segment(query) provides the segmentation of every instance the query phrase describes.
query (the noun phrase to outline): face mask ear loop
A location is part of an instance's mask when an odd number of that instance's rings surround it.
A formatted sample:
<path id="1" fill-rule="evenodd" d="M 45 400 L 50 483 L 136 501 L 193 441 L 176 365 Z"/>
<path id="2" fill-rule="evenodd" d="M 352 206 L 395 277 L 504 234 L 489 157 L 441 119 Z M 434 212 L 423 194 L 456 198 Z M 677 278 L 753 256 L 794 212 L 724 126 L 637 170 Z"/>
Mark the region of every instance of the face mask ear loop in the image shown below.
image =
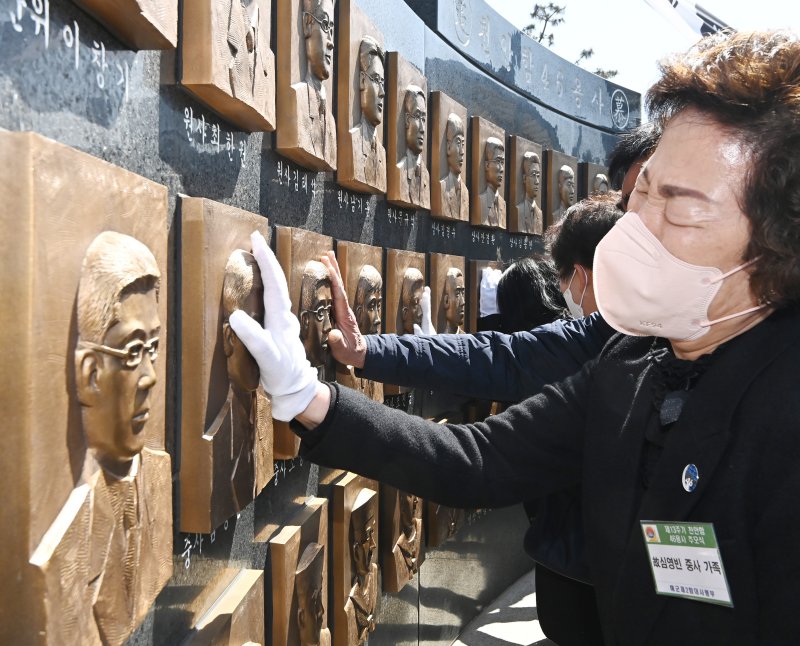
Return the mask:
<path id="1" fill-rule="evenodd" d="M 584 289 L 581 296 L 578 306 L 582 308 L 582 304 L 588 287 L 588 275 L 586 271 L 583 267 L 579 265 L 583 271 L 584 277 Z M 577 272 L 577 266 L 576 269 Z M 574 273 L 573 276 L 574 279 Z"/>
<path id="2" fill-rule="evenodd" d="M 766 307 L 768 307 L 768 304 L 761 304 L 736 313 L 731 314 L 709 322 L 708 320 L 699 322 L 700 327 L 709 327 L 715 324 L 719 323 L 757 311 Z"/>
<path id="3" fill-rule="evenodd" d="M 564 293 L 569 290 L 571 289 L 571 285 L 573 281 L 577 271 L 577 267 L 575 267 L 572 274 L 567 287 L 562 293 Z"/>
<path id="4" fill-rule="evenodd" d="M 768 306 L 768 304 L 761 304 L 736 313 L 731 314 L 712 321 L 708 320 L 699 322 L 700 327 L 709 327 L 715 324 L 719 323 L 757 311 Z M 753 264 L 758 261 L 760 257 L 757 257 L 736 267 L 708 282 L 712 284 L 723 280 L 729 276 Z"/>
<path id="5" fill-rule="evenodd" d="M 715 278 L 709 280 L 709 283 L 712 284 L 723 280 L 733 274 L 744 269 L 758 261 L 760 257 L 757 257 L 753 259 L 733 268 L 727 272 Z"/>

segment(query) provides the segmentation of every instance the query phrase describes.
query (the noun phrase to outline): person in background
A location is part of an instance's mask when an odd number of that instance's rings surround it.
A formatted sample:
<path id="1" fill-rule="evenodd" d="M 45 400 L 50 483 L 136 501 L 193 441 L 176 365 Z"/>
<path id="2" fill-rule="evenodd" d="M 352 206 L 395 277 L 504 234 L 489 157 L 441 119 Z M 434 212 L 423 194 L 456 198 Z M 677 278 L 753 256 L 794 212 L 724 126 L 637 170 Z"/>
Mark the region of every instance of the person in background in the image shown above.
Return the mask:
<path id="1" fill-rule="evenodd" d="M 558 276 L 552 264 L 547 259 L 540 257 L 531 257 L 518 260 L 509 266 L 502 274 L 498 283 L 496 296 L 502 331 L 508 334 L 532 329 L 564 317 L 567 308 L 562 294 L 559 290 Z"/>
<path id="2" fill-rule="evenodd" d="M 654 152 L 660 138 L 662 128 L 659 123 L 652 121 L 641 125 L 621 136 L 610 157 L 608 174 L 613 188 L 622 192 L 620 207 L 622 211 L 627 211 L 627 204 L 639 173 L 643 164 Z"/>

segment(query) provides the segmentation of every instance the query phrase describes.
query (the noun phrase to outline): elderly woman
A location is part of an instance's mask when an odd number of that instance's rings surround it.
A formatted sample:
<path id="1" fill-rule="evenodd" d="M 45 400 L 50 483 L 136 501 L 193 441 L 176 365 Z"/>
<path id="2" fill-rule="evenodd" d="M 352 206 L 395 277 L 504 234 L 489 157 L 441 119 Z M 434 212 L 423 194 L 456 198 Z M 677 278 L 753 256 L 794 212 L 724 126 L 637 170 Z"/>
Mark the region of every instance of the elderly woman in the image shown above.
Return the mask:
<path id="1" fill-rule="evenodd" d="M 231 324 L 259 362 L 263 386 L 273 395 L 273 412 L 278 419 L 296 419 L 304 456 L 315 462 L 352 470 L 450 506 L 485 507 L 505 505 L 581 484 L 587 546 L 606 643 L 611 644 L 780 644 L 796 643 L 800 632 L 800 558 L 795 550 L 800 530 L 800 397 L 800 314 L 795 307 L 800 299 L 800 42 L 786 33 L 741 33 L 707 38 L 685 55 L 662 65 L 663 77 L 648 93 L 649 112 L 664 125 L 662 140 L 642 171 L 624 217 L 601 242 L 595 254 L 594 283 L 599 310 L 620 333 L 580 373 L 480 424 L 439 426 L 379 405 L 336 385 L 321 384 L 305 361 L 282 273 L 262 239 L 253 240 L 264 278 L 266 303 L 265 330 L 244 315 L 231 317 Z"/>

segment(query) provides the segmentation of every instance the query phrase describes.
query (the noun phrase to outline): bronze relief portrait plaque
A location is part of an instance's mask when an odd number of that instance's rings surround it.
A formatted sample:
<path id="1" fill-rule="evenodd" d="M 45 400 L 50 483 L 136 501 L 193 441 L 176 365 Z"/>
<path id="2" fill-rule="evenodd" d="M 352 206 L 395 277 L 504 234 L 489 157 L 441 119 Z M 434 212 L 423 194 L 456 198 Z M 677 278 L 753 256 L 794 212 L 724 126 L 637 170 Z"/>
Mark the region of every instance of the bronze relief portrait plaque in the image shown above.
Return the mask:
<path id="1" fill-rule="evenodd" d="M 610 184 L 607 167 L 597 164 L 589 162 L 578 162 L 578 199 L 583 199 L 592 195 L 609 193 L 610 188 Z"/>
<path id="2" fill-rule="evenodd" d="M 408 334 L 414 334 L 414 324 L 421 325 L 422 321 L 422 312 L 420 301 L 425 284 L 425 255 L 417 252 L 392 249 L 386 249 L 386 317 L 384 327 L 385 333 Z"/>
<path id="3" fill-rule="evenodd" d="M 265 217 L 202 198 L 181 197 L 181 225 L 182 374 L 181 403 L 180 531 L 190 533 L 209 533 L 249 505 L 273 476 L 273 437 L 270 402 L 260 387 L 258 365 L 230 327 L 228 320 L 233 311 L 241 309 L 263 324 L 264 313 L 263 288 L 258 267 L 250 251 L 250 233 L 258 229 L 269 240 L 269 223 Z"/>
<path id="4" fill-rule="evenodd" d="M 510 138 L 509 171 L 509 232 L 542 235 L 544 228 L 542 207 L 542 149 L 540 145 L 513 134 Z"/>
<path id="5" fill-rule="evenodd" d="M 468 117 L 466 108 L 441 91 L 433 91 L 430 98 L 431 112 L 431 174 L 434 179 L 431 189 L 431 215 L 445 219 L 467 221 L 469 217 L 469 194 L 465 166 L 467 162 L 467 137 Z"/>
<path id="6" fill-rule="evenodd" d="M 403 492 L 387 485 L 380 484 L 380 499 L 381 517 L 380 548 L 381 568 L 383 579 L 383 589 L 388 592 L 399 592 L 417 573 L 424 559 L 422 511 L 423 501 L 417 496 Z"/>
<path id="7" fill-rule="evenodd" d="M 388 52 L 387 59 L 386 93 L 388 97 L 387 120 L 387 161 L 388 183 L 387 200 L 402 207 L 414 209 L 430 209 L 430 177 L 427 165 L 426 139 L 428 112 L 427 80 L 417 68 L 396 52 Z"/>
<path id="8" fill-rule="evenodd" d="M 474 225 L 506 229 L 505 177 L 505 166 L 506 158 L 504 130 L 482 117 L 472 116 L 471 149 L 472 157 L 470 222 Z"/>
<path id="9" fill-rule="evenodd" d="M 216 646 L 238 646 L 250 644 L 265 644 L 264 599 L 264 570 L 243 569 L 227 573 L 217 585 L 222 591 L 218 596 L 214 596 L 208 606 L 195 621 L 193 631 L 181 646 L 204 646 L 212 644 Z"/>
<path id="10" fill-rule="evenodd" d="M 437 332 L 447 334 L 464 333 L 466 309 L 466 296 L 465 277 L 466 267 L 464 257 L 435 253 L 431 253 L 430 258 L 430 279 L 432 319 Z"/>
<path id="11" fill-rule="evenodd" d="M 325 498 L 311 498 L 307 500 L 304 507 L 269 541 L 269 557 L 271 565 L 271 594 L 272 632 L 270 644 L 274 646 L 331 646 L 331 637 L 328 622 L 328 503 Z"/>
<path id="12" fill-rule="evenodd" d="M 112 2 L 105 0 L 74 0 L 76 4 L 92 15 L 124 43 L 133 49 L 142 50 L 160 50 L 176 48 L 178 39 L 178 0 L 116 0 Z"/>
<path id="13" fill-rule="evenodd" d="M 386 193 L 386 152 L 383 141 L 385 106 L 385 80 L 386 56 L 383 37 L 353 0 L 339 0 L 337 96 L 338 140 L 337 182 L 348 189 L 369 193 Z"/>
<path id="14" fill-rule="evenodd" d="M 421 298 L 425 284 L 425 254 L 387 248 L 386 252 L 385 287 L 385 317 L 383 327 L 385 333 L 414 334 L 414 324 L 419 326 L 422 322 Z M 409 388 L 384 383 L 384 395 L 393 395 L 408 392 Z"/>
<path id="15" fill-rule="evenodd" d="M 552 150 L 545 150 L 548 185 L 547 183 L 546 200 L 548 217 L 547 222 L 548 226 L 562 219 L 567 209 L 577 201 L 577 161 L 574 157 Z"/>
<path id="16" fill-rule="evenodd" d="M 382 268 L 383 252 L 382 248 L 351 242 L 337 242 L 336 253 L 349 303 L 355 314 L 362 334 L 380 334 L 383 328 L 383 287 Z M 363 379 L 357 376 L 351 366 L 344 366 L 337 364 L 337 382 L 361 392 L 376 401 L 383 402 L 383 385 L 379 382 Z"/>
<path id="17" fill-rule="evenodd" d="M 270 48 L 271 0 L 184 0 L 182 15 L 182 56 L 181 85 L 235 126 L 246 131 L 271 131 L 275 129 L 275 56 Z"/>
<path id="18" fill-rule="evenodd" d="M 7 535 L 3 566 L 16 582 L 0 591 L 0 621 L 16 627 L 18 644 L 122 644 L 139 624 L 172 573 L 172 506 L 171 459 L 164 449 L 165 364 L 168 296 L 167 187 L 36 134 L 0 132 L 0 160 L 4 169 L 0 190 L 9 217 L 3 219 L 3 239 L 11 252 L 3 254 L 0 319 L 13 340 L 7 347 L 1 402 L 8 424 L 1 463 L 3 483 L 14 494 L 3 507 L 1 519 Z"/>
<path id="19" fill-rule="evenodd" d="M 278 226 L 276 230 L 276 255 L 287 279 L 293 312 L 300 322 L 300 337 L 311 365 L 317 369 L 321 379 L 331 381 L 335 379 L 335 362 L 328 349 L 328 335 L 333 326 L 331 283 L 329 274 L 319 259 L 328 251 L 333 249 L 333 238 L 302 229 Z M 298 455 L 299 437 L 290 430 L 287 422 L 274 421 L 274 459 L 291 459 Z"/>
<path id="20" fill-rule="evenodd" d="M 337 156 L 337 142 L 336 125 L 333 114 L 333 70 L 335 35 L 334 0 L 275 0 L 277 4 L 277 80 L 276 93 L 277 127 L 276 148 L 279 153 L 307 168 L 319 171 L 336 170 Z"/>
<path id="21" fill-rule="evenodd" d="M 348 473 L 333 484 L 332 566 L 333 570 L 333 627 L 334 643 L 349 646 L 358 646 L 366 642 L 377 623 L 377 606 L 380 594 L 377 559 L 379 524 L 379 499 L 377 482 L 352 473 Z"/>
<path id="22" fill-rule="evenodd" d="M 469 286 L 469 305 L 470 331 L 474 332 L 478 330 L 477 321 L 480 315 L 480 286 L 483 273 L 484 268 L 504 270 L 504 263 L 497 261 L 475 260 L 469 260 L 470 277 Z"/>

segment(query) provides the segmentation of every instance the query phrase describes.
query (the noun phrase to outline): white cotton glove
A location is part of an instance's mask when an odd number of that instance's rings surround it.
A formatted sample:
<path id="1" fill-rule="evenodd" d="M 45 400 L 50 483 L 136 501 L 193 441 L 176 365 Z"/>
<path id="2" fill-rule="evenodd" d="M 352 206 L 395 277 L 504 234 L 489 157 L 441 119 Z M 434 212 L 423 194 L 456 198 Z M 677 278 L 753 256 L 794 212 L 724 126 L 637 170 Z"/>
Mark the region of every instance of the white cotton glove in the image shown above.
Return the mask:
<path id="1" fill-rule="evenodd" d="M 251 233 L 252 250 L 260 269 L 264 290 L 264 327 L 241 310 L 233 311 L 229 320 L 231 327 L 259 365 L 261 385 L 272 400 L 272 416 L 281 421 L 290 421 L 306 409 L 316 394 L 317 372 L 308 362 L 300 337 L 300 323 L 292 312 L 287 283 L 279 263 L 260 232 Z"/>
<path id="2" fill-rule="evenodd" d="M 497 302 L 497 288 L 502 272 L 497 269 L 487 267 L 483 269 L 480 285 L 480 299 L 479 307 L 480 317 L 484 317 L 499 313 Z"/>
<path id="3" fill-rule="evenodd" d="M 431 313 L 431 292 L 429 286 L 425 286 L 421 297 L 420 302 L 422 313 L 422 317 L 421 326 L 414 324 L 414 335 L 433 335 L 437 334 L 432 322 Z"/>

